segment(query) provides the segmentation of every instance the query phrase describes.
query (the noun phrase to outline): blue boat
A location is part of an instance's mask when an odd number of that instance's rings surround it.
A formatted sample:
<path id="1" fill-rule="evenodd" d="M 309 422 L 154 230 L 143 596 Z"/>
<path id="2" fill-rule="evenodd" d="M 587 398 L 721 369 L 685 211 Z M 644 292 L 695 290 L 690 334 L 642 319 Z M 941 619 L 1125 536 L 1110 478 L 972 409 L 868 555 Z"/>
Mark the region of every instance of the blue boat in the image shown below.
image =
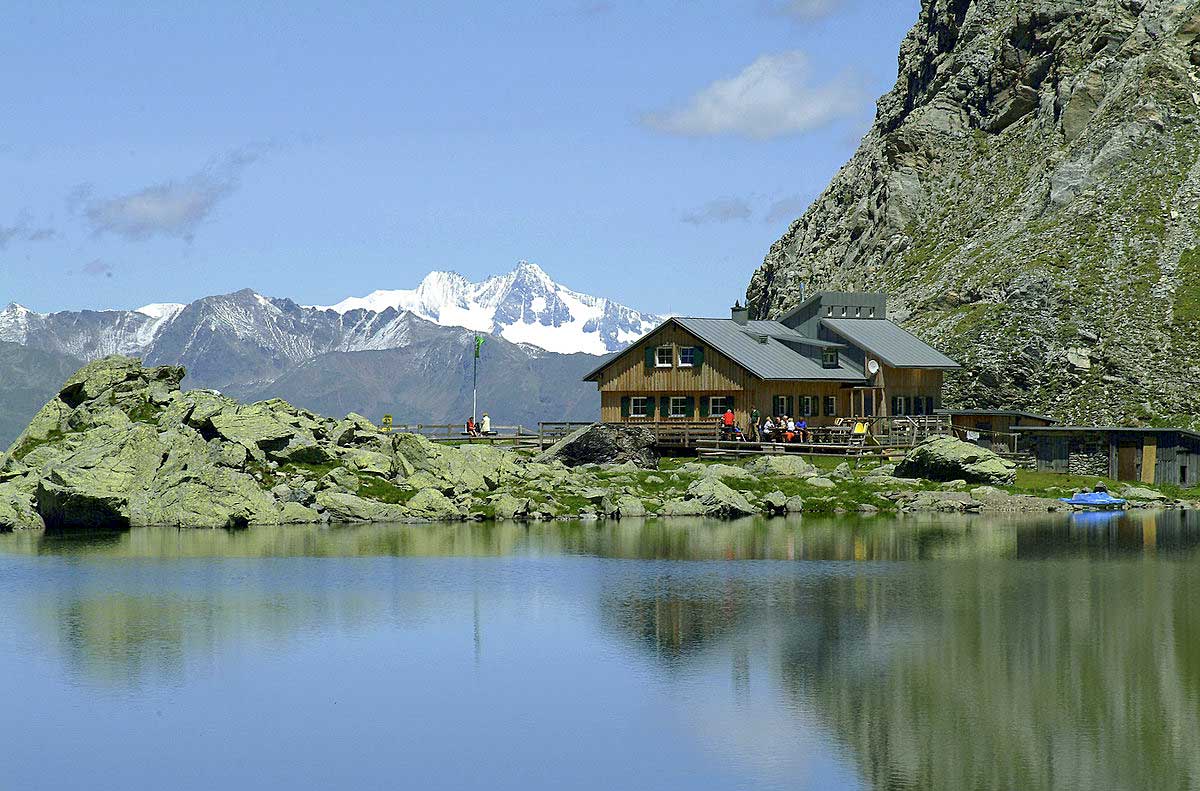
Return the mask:
<path id="1" fill-rule="evenodd" d="M 1107 492 L 1089 492 L 1085 493 L 1078 493 L 1069 498 L 1058 498 L 1063 502 L 1075 506 L 1087 508 L 1094 510 L 1113 510 L 1123 508 L 1126 504 L 1127 500 L 1114 497 Z"/>

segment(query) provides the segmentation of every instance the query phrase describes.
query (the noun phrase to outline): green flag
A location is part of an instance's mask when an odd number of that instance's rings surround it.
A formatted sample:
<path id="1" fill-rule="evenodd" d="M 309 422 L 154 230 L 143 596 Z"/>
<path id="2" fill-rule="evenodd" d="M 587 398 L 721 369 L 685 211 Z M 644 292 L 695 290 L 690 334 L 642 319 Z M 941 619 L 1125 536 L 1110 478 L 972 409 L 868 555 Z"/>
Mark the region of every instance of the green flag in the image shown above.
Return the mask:
<path id="1" fill-rule="evenodd" d="M 475 340 L 474 355 L 476 359 L 480 358 L 481 354 L 480 355 L 481 348 L 486 338 L 476 335 Z"/>

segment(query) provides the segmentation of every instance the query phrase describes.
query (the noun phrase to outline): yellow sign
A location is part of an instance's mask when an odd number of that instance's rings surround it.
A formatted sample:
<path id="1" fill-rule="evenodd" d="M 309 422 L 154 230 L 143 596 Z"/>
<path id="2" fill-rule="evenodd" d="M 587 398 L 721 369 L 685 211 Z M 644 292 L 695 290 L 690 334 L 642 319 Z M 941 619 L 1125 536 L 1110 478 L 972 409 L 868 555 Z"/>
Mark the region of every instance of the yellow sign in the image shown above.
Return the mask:
<path id="1" fill-rule="evenodd" d="M 393 418 L 392 414 L 386 414 L 383 416 L 381 429 L 384 433 L 388 433 L 392 430 Z"/>

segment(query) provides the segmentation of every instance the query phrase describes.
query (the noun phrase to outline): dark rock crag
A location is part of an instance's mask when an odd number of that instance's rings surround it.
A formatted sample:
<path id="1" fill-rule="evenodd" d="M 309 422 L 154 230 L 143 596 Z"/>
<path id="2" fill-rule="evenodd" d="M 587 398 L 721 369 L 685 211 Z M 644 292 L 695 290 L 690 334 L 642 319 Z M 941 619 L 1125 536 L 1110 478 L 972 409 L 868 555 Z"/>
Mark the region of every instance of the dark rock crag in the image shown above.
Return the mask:
<path id="1" fill-rule="evenodd" d="M 1045 412 L 1066 421 L 1135 423 L 1156 420 L 1195 424 L 1200 402 L 1200 222 L 1200 3 L 1172 0 L 923 0 L 918 20 L 901 46 L 897 85 L 878 102 L 876 120 L 857 151 L 824 192 L 772 247 L 746 292 L 755 316 L 778 316 L 800 301 L 802 288 L 889 291 L 893 316 L 964 363 L 967 368 L 948 382 L 948 401 L 964 406 L 1012 406 Z"/>

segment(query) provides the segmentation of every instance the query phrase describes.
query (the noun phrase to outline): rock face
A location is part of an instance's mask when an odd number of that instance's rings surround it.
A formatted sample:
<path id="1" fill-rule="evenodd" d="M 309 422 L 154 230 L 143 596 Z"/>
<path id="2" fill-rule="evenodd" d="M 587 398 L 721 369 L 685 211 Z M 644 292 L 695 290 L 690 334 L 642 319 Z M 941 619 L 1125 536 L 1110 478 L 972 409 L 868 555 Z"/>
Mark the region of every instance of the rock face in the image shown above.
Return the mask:
<path id="1" fill-rule="evenodd" d="M 1012 485 L 1015 481 L 1015 465 L 987 449 L 950 437 L 934 437 L 924 442 L 909 452 L 896 469 L 896 476 L 903 478 L 923 478 L 935 481 L 958 481 L 995 486 Z"/>
<path id="2" fill-rule="evenodd" d="M 611 425 L 598 423 L 575 431 L 539 455 L 535 461 L 543 463 L 560 461 L 570 467 L 588 464 L 616 464 L 631 463 L 642 468 L 656 468 L 659 458 L 655 446 L 655 438 L 652 431 L 633 425 Z"/>
<path id="3" fill-rule="evenodd" d="M 1194 383 L 1200 379 L 1200 11 L 1196 3 L 1165 0 L 1040 0 L 922 0 L 918 20 L 901 46 L 897 86 L 878 101 L 876 120 L 856 153 L 804 215 L 773 245 L 746 292 L 755 316 L 778 316 L 801 301 L 803 289 L 887 291 L 890 315 L 967 366 L 947 382 L 948 401 L 964 407 L 1022 407 L 1074 422 L 1161 420 L 1196 425 L 1200 403 Z"/>

